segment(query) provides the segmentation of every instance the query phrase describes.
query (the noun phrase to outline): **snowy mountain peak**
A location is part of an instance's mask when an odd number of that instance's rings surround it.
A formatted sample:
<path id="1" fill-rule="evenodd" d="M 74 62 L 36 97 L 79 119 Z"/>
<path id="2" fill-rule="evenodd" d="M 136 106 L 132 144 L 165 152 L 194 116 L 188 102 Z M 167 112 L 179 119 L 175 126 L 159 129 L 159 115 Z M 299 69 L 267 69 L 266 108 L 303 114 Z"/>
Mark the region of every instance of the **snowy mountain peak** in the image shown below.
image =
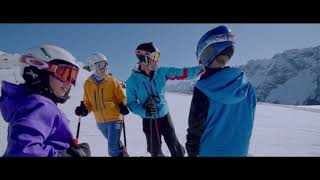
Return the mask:
<path id="1" fill-rule="evenodd" d="M 256 89 L 258 101 L 265 102 L 285 104 L 296 105 L 316 105 L 320 104 L 320 46 L 301 49 L 290 49 L 275 55 L 270 59 L 263 59 L 249 60 L 246 65 L 239 66 L 245 72 L 249 79 Z M 189 94 L 192 93 L 195 82 L 187 81 L 183 82 L 180 82 L 176 84 L 168 86 L 167 90 L 171 92 L 177 92 Z"/>
<path id="2" fill-rule="evenodd" d="M 276 55 L 271 59 L 265 60 L 250 61 L 245 65 L 241 67 L 246 73 L 249 79 L 256 88 L 257 96 L 259 101 L 266 102 L 285 104 L 299 105 L 320 104 L 320 84 L 319 79 L 320 75 L 319 67 L 320 69 L 320 45 L 312 48 L 296 49 L 290 49 Z"/>

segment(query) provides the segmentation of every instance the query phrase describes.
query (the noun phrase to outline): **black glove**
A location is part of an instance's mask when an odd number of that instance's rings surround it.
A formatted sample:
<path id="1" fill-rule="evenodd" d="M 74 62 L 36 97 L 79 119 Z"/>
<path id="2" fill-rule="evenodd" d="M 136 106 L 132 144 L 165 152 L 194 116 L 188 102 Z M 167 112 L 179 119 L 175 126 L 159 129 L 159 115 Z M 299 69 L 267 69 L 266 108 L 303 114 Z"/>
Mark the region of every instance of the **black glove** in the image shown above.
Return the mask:
<path id="1" fill-rule="evenodd" d="M 82 143 L 80 144 L 72 145 L 65 151 L 60 155 L 63 157 L 91 157 L 91 155 L 90 148 L 88 143 Z"/>
<path id="2" fill-rule="evenodd" d="M 83 117 L 87 115 L 88 113 L 88 111 L 85 106 L 83 101 L 82 100 L 80 106 L 77 106 L 75 110 L 75 114 L 78 116 L 82 116 Z"/>
<path id="3" fill-rule="evenodd" d="M 158 103 L 160 103 L 160 99 L 159 96 L 151 95 L 146 101 L 144 104 L 144 106 L 146 110 L 146 115 L 148 116 L 152 116 L 156 115 L 157 111 L 157 109 L 156 108 Z"/>
<path id="4" fill-rule="evenodd" d="M 119 105 L 120 112 L 122 115 L 126 115 L 129 114 L 129 110 L 128 110 L 127 106 L 124 105 L 122 101 Z"/>

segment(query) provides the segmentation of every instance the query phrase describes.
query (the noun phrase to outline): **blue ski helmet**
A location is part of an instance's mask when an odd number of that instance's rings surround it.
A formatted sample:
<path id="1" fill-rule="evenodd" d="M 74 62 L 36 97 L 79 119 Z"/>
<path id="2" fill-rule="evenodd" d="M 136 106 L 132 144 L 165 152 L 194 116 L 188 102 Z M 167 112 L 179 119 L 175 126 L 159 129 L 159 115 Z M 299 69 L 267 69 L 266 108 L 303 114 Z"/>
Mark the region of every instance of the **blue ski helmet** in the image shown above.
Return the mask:
<path id="1" fill-rule="evenodd" d="M 224 54 L 231 58 L 234 52 L 234 46 L 235 40 L 234 42 L 235 37 L 227 27 L 223 26 L 219 26 L 209 31 L 201 37 L 201 38 L 198 43 L 196 53 L 199 63 L 205 66 L 208 66 L 213 63 L 214 59 L 220 54 Z"/>

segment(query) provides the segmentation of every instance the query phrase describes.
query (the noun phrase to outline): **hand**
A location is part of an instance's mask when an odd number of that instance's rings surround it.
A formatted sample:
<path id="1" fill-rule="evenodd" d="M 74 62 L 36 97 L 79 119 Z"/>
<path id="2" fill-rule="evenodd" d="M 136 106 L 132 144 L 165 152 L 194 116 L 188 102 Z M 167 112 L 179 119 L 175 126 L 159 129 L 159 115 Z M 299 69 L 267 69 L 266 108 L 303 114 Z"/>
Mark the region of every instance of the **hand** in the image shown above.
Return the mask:
<path id="1" fill-rule="evenodd" d="M 80 144 L 72 145 L 65 151 L 60 155 L 63 157 L 90 157 L 91 155 L 90 148 L 88 143 L 82 143 Z"/>
<path id="2" fill-rule="evenodd" d="M 87 115 L 88 113 L 88 111 L 85 106 L 83 101 L 82 100 L 80 106 L 77 106 L 75 110 L 75 114 L 78 116 L 82 116 L 83 117 Z"/>
<path id="3" fill-rule="evenodd" d="M 124 105 L 122 101 L 119 105 L 120 112 L 122 115 L 126 115 L 129 114 L 129 110 L 128 110 L 127 106 Z"/>

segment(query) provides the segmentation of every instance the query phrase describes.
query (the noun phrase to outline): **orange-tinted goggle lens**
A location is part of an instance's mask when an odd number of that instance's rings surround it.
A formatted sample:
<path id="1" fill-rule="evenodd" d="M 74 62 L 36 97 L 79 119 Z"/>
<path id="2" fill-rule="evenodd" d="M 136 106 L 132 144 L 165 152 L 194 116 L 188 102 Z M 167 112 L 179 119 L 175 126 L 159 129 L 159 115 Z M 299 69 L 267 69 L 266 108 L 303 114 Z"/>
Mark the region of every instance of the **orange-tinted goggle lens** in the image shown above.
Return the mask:
<path id="1" fill-rule="evenodd" d="M 64 82 L 68 82 L 74 84 L 74 86 L 77 78 L 77 77 L 79 69 L 73 66 L 67 65 L 57 65 L 57 68 L 55 72 L 54 71 L 54 76 L 58 78 L 59 79 Z"/>

